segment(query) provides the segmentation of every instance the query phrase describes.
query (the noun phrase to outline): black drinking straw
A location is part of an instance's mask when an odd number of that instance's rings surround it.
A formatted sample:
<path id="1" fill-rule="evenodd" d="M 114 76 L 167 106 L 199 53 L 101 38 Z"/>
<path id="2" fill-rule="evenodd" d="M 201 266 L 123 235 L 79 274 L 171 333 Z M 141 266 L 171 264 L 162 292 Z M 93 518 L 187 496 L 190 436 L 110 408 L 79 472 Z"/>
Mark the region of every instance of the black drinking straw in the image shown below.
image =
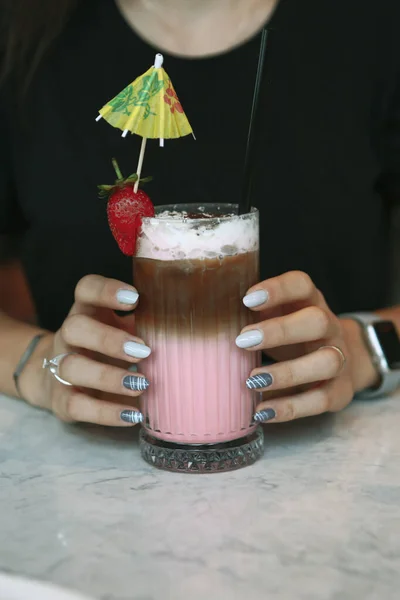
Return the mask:
<path id="1" fill-rule="evenodd" d="M 266 27 L 262 31 L 258 66 L 257 71 L 254 92 L 247 142 L 244 170 L 244 176 L 241 200 L 239 204 L 239 214 L 244 214 L 249 212 L 251 208 L 252 185 L 255 165 L 254 154 L 256 146 L 257 126 L 259 119 L 259 103 L 261 85 L 263 78 L 266 54 L 268 31 Z"/>

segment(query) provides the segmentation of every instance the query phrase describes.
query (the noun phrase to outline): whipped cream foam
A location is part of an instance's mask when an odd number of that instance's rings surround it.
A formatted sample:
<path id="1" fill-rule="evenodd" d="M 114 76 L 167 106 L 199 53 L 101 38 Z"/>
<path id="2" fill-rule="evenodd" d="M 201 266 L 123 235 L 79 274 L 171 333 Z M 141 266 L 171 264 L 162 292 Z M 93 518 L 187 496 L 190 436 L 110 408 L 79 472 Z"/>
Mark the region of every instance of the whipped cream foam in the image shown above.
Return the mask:
<path id="1" fill-rule="evenodd" d="M 142 229 L 138 241 L 136 257 L 164 260 L 202 259 L 238 255 L 258 250 L 259 240 L 258 219 L 256 214 L 240 216 L 209 217 L 203 214 L 201 219 L 190 219 L 186 212 L 166 211 L 153 218 L 143 219 Z"/>

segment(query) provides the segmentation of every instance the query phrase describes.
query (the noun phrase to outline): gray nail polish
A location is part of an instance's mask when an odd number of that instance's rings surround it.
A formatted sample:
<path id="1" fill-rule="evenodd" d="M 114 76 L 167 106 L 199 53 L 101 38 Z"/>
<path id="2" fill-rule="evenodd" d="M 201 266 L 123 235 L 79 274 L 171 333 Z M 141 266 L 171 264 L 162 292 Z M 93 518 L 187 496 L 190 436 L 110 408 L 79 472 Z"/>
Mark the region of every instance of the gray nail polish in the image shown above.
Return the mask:
<path id="1" fill-rule="evenodd" d="M 141 412 L 133 410 L 123 410 L 120 416 L 121 420 L 127 423 L 135 424 L 136 425 L 142 423 L 144 419 L 143 415 Z"/>
<path id="2" fill-rule="evenodd" d="M 236 338 L 236 344 L 239 348 L 244 349 L 250 348 L 259 345 L 263 340 L 263 332 L 259 330 L 251 330 L 243 333 Z"/>
<path id="3" fill-rule="evenodd" d="M 128 355 L 132 357 L 141 359 L 146 358 L 151 354 L 151 349 L 145 345 L 140 343 L 131 341 L 124 344 L 124 352 Z"/>
<path id="4" fill-rule="evenodd" d="M 263 290 L 258 290 L 247 295 L 243 298 L 243 302 L 246 307 L 251 308 L 255 308 L 260 306 L 266 303 L 268 299 L 268 293 Z"/>
<path id="5" fill-rule="evenodd" d="M 255 414 L 253 418 L 255 423 L 265 423 L 272 420 L 276 418 L 276 411 L 271 408 L 269 408 L 256 413 Z"/>
<path id="6" fill-rule="evenodd" d="M 249 389 L 260 389 L 270 387 L 273 383 L 273 378 L 271 374 L 267 373 L 261 373 L 256 375 L 252 376 L 247 379 L 246 384 Z"/>
<path id="7" fill-rule="evenodd" d="M 144 377 L 134 376 L 135 375 L 124 376 L 123 382 L 123 386 L 127 389 L 132 391 L 141 392 L 146 390 L 150 386 L 150 382 Z"/>
<path id="8" fill-rule="evenodd" d="M 122 289 L 117 291 L 117 299 L 119 303 L 129 305 L 134 305 L 138 301 L 139 295 L 138 293 L 132 290 L 124 290 Z"/>

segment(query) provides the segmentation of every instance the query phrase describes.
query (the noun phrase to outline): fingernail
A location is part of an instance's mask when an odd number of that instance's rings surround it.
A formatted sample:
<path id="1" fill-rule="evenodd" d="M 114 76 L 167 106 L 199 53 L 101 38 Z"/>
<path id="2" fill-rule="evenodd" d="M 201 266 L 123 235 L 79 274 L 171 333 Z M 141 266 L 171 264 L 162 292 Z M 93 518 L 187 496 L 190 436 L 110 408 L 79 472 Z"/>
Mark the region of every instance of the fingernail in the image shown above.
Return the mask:
<path id="1" fill-rule="evenodd" d="M 139 294 L 135 291 L 129 290 L 124 290 L 122 289 L 117 292 L 117 299 L 119 303 L 127 305 L 135 305 L 139 298 Z"/>
<path id="2" fill-rule="evenodd" d="M 272 420 L 276 418 L 276 411 L 271 408 L 269 408 L 256 413 L 255 414 L 253 418 L 255 423 L 265 423 Z"/>
<path id="3" fill-rule="evenodd" d="M 132 357 L 137 358 L 147 358 L 151 353 L 151 349 L 147 346 L 143 344 L 136 342 L 131 341 L 124 344 L 124 350 L 126 354 Z"/>
<path id="4" fill-rule="evenodd" d="M 258 345 L 262 342 L 264 337 L 262 332 L 258 330 L 251 330 L 243 333 L 236 338 L 236 345 L 240 348 L 245 349 L 253 347 Z"/>
<path id="5" fill-rule="evenodd" d="M 127 423 L 135 424 L 136 425 L 142 423 L 144 419 L 143 415 L 141 412 L 133 410 L 123 410 L 120 416 L 121 420 Z"/>
<path id="6" fill-rule="evenodd" d="M 249 389 L 258 389 L 270 387 L 273 383 L 273 378 L 271 374 L 267 373 L 262 373 L 257 375 L 252 376 L 247 379 L 246 384 Z"/>
<path id="7" fill-rule="evenodd" d="M 139 392 L 147 390 L 151 383 L 144 377 L 130 375 L 124 377 L 123 382 L 123 386 L 127 389 L 132 391 Z"/>
<path id="8" fill-rule="evenodd" d="M 263 290 L 258 290 L 247 295 L 243 298 L 243 302 L 246 307 L 251 308 L 259 307 L 260 306 L 267 302 L 268 298 L 268 293 Z"/>

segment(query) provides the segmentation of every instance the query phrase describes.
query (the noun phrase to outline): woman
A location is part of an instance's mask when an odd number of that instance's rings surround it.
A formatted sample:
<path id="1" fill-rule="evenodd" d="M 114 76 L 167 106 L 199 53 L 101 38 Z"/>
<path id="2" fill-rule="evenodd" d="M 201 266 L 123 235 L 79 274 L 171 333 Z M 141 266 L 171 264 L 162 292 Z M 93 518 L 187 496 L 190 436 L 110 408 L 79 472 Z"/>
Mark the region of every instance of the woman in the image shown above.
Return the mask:
<path id="1" fill-rule="evenodd" d="M 0 225 L 3 234 L 23 230 L 25 238 L 22 260 L 37 309 L 40 326 L 32 327 L 0 315 L 0 390 L 9 395 L 19 395 L 32 404 L 53 411 L 60 419 L 129 427 L 137 420 L 137 376 L 125 368 L 150 354 L 144 340 L 136 339 L 117 311 L 131 312 L 139 296 L 129 283 L 131 263 L 121 255 L 108 230 L 105 207 L 97 197 L 96 185 L 112 178 L 110 160 L 115 154 L 126 171 L 130 170 L 140 142 L 135 136 L 123 142 L 111 127 L 93 122 L 99 107 L 151 64 L 156 50 L 163 50 L 168 70 L 199 139 L 168 144 L 163 152 L 151 146 L 146 165 L 155 176 L 150 192 L 154 203 L 239 200 L 243 160 L 261 28 L 267 21 L 271 32 L 263 91 L 253 203 L 260 208 L 262 281 L 248 292 L 245 303 L 260 316 L 258 324 L 238 333 L 237 345 L 251 352 L 263 349 L 277 362 L 248 375 L 264 374 L 264 399 L 257 409 L 259 421 L 280 422 L 344 408 L 357 392 L 380 385 L 380 377 L 357 322 L 351 318 L 339 318 L 344 311 L 376 311 L 400 328 L 400 308 L 383 310 L 388 284 L 388 223 L 391 205 L 400 199 L 400 6 L 396 0 L 240 0 L 68 0 L 35 0 L 31 14 L 25 14 L 23 1 L 4 2 L 7 20 L 1 114 Z M 42 365 L 43 361 L 73 350 L 77 353 L 61 361 L 59 375 L 74 387 L 62 386 Z"/>

